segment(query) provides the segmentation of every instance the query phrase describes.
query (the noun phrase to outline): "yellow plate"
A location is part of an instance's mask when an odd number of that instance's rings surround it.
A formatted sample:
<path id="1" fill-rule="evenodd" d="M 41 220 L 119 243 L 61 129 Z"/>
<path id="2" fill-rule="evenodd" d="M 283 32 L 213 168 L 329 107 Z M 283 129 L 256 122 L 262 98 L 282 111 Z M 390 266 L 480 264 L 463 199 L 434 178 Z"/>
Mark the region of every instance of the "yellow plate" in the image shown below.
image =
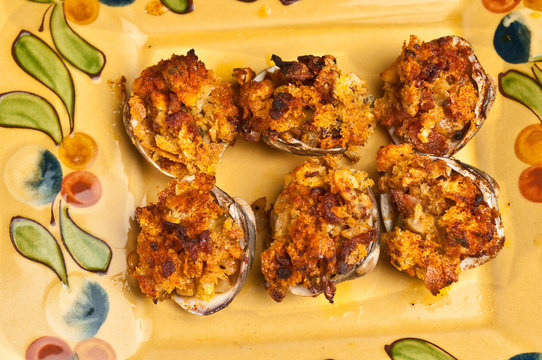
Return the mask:
<path id="1" fill-rule="evenodd" d="M 380 73 L 398 56 L 403 42 L 413 33 L 425 41 L 454 33 L 470 40 L 480 61 L 493 78 L 514 67 L 529 75 L 533 64 L 510 65 L 497 54 L 492 43 L 495 30 L 506 13 L 490 13 L 480 1 L 438 0 L 387 1 L 353 0 L 302 0 L 286 7 L 277 0 L 260 0 L 250 3 L 231 0 L 196 2 L 194 11 L 184 15 L 165 10 L 157 1 L 142 0 L 120 7 L 104 5 L 110 1 L 87 1 L 100 11 L 95 21 L 90 13 L 85 25 L 67 20 L 73 30 L 105 54 L 106 63 L 99 78 L 92 78 L 64 60 L 73 79 L 75 98 L 74 129 L 91 137 L 97 144 L 97 158 L 81 167 L 98 177 L 103 193 L 96 204 L 86 207 L 70 207 L 70 217 L 80 228 L 105 241 L 113 252 L 107 274 L 87 272 L 77 265 L 61 241 L 58 214 L 60 195 L 42 205 L 34 203 L 23 183 L 26 176 L 37 168 L 35 156 L 45 149 L 58 159 L 60 149 L 43 132 L 14 128 L 0 128 L 0 199 L 3 206 L 0 218 L 0 284 L 3 309 L 0 319 L 0 350 L 3 359 L 22 359 L 33 340 L 46 336 L 63 339 L 70 349 L 77 351 L 80 360 L 87 359 L 84 347 L 113 350 L 117 359 L 277 359 L 389 359 L 384 346 L 404 337 L 428 340 L 460 359 L 508 359 L 520 353 L 540 351 L 542 282 L 542 205 L 523 198 L 518 187 L 519 175 L 531 165 L 521 162 L 513 150 L 519 131 L 540 121 L 528 108 L 499 94 L 493 108 L 481 130 L 456 157 L 488 172 L 500 183 L 500 203 L 506 235 L 506 246 L 492 262 L 461 274 L 459 282 L 435 298 L 416 280 L 394 270 L 384 255 L 374 271 L 365 277 L 338 285 L 334 305 L 321 296 L 314 298 L 289 297 L 277 304 L 266 294 L 257 258 L 245 287 L 229 307 L 209 317 L 199 317 L 186 313 L 168 300 L 155 305 L 141 294 L 137 285 L 127 274 L 126 255 L 134 249 L 137 229 L 133 210 L 152 201 L 169 180 L 146 163 L 132 146 L 123 129 L 121 115 L 122 94 L 116 85 L 123 75 L 129 85 L 144 67 L 194 48 L 198 56 L 221 77 L 230 80 L 233 67 L 249 66 L 258 71 L 269 66 L 272 53 L 289 60 L 305 54 L 337 56 L 339 68 L 369 81 L 370 93 L 381 96 Z M 261 144 L 248 144 L 239 139 L 233 148 L 227 149 L 217 171 L 217 185 L 230 194 L 252 202 L 263 195 L 273 202 L 281 188 L 283 176 L 304 158 L 275 151 Z M 47 11 L 43 33 L 37 30 L 49 4 L 26 1 L 12 1 L 2 3 L 0 57 L 3 68 L 0 92 L 25 91 L 41 96 L 55 108 L 66 138 L 71 124 L 65 106 L 56 94 L 20 68 L 11 52 L 12 44 L 23 29 L 30 32 L 54 49 Z M 10 222 L 18 215 L 43 225 L 60 245 L 71 287 L 64 287 L 53 271 L 20 255 L 9 236 Z M 377 179 L 375 159 L 378 146 L 391 142 L 385 130 L 378 128 L 356 166 Z M 536 45 L 536 21 L 540 14 L 520 5 L 516 8 L 534 22 L 532 44 Z M 64 178 L 77 170 L 61 164 Z M 157 6 L 163 15 L 150 15 L 151 6 Z M 263 237 L 260 233 L 256 254 L 261 252 Z M 421 358 L 423 350 L 412 350 L 415 358 Z M 57 223 L 50 224 L 52 207 Z M 61 349 L 50 344 L 46 352 Z M 540 152 L 540 139 L 532 150 Z M 88 3 L 65 0 L 66 4 Z M 533 181 L 541 182 L 540 171 Z"/>

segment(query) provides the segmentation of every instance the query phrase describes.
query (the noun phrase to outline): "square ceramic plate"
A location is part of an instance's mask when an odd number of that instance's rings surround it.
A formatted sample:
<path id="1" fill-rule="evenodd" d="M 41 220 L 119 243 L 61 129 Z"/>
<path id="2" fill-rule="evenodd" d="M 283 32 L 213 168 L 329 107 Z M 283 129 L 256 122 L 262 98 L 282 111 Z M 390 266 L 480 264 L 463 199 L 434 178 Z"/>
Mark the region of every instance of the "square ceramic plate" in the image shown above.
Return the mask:
<path id="1" fill-rule="evenodd" d="M 421 340 L 396 342 L 403 354 L 393 359 L 449 359 L 447 352 L 460 359 L 507 359 L 522 353 L 540 351 L 542 307 L 542 223 L 541 186 L 542 138 L 539 118 L 541 91 L 535 59 L 540 47 L 540 13 L 520 4 L 501 13 L 489 12 L 479 0 L 388 0 L 301 0 L 286 7 L 277 0 L 196 2 L 193 12 L 180 15 L 166 9 L 157 1 L 65 0 L 67 23 L 61 10 L 61 1 L 39 1 L 3 1 L 0 7 L 0 57 L 3 66 L 0 105 L 0 183 L 0 230 L 0 291 L 3 307 L 0 322 L 0 351 L 2 359 L 21 359 L 35 350 L 40 359 L 60 358 L 97 359 L 277 359 L 389 359 L 384 346 L 408 337 Z M 272 53 L 289 60 L 303 54 L 336 55 L 339 67 L 368 81 L 371 93 L 381 96 L 380 73 L 394 60 L 411 33 L 426 41 L 452 33 L 470 40 L 482 65 L 502 86 L 488 119 L 475 137 L 456 157 L 488 172 L 500 183 L 500 203 L 507 244 L 494 261 L 460 274 L 460 281 L 438 297 L 432 296 L 419 281 L 393 269 L 384 255 L 371 275 L 338 285 L 334 305 L 321 296 L 314 298 L 289 297 L 277 304 L 265 292 L 257 258 L 245 287 L 229 307 L 207 318 L 188 314 L 169 301 L 152 304 L 127 274 L 127 254 L 134 250 L 137 230 L 133 210 L 155 200 L 157 192 L 169 181 L 136 153 L 123 129 L 121 115 L 122 94 L 121 77 L 126 76 L 128 86 L 144 67 L 194 48 L 199 57 L 222 78 L 230 80 L 233 67 L 249 66 L 258 71 L 269 66 Z M 304 158 L 279 152 L 260 144 L 248 144 L 240 140 L 224 154 L 217 173 L 217 184 L 228 193 L 251 202 L 262 196 L 273 202 L 281 188 L 283 176 Z M 378 128 L 355 166 L 376 178 L 376 148 L 391 141 L 385 130 Z M 257 256 L 265 234 L 259 234 Z M 536 353 L 517 358 L 536 359 Z M 18 127 L 39 127 L 42 132 Z M 538 1 L 524 1 L 536 8 Z"/>

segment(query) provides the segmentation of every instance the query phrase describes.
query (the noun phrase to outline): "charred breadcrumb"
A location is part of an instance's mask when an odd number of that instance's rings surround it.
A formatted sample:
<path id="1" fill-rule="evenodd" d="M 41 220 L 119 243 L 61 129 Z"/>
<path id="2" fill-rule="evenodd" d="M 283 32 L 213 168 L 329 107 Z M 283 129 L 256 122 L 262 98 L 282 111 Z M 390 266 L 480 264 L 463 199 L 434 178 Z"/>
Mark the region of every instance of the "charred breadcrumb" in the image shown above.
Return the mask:
<path id="1" fill-rule="evenodd" d="M 372 97 L 368 96 L 367 83 L 353 74 L 342 74 L 338 68 L 334 56 L 326 55 L 322 57 L 309 55 L 298 57 L 298 61 L 286 62 L 274 54 L 272 58 L 279 70 L 267 75 L 262 81 L 254 80 L 255 74 L 253 70 L 248 68 L 234 69 L 234 76 L 240 85 L 239 105 L 242 112 L 242 134 L 247 141 L 258 142 L 262 136 L 275 140 L 279 138 L 287 142 L 293 139 L 298 140 L 312 147 L 321 149 L 346 148 L 350 145 L 363 145 L 374 131 L 375 121 L 372 112 Z"/>
<path id="2" fill-rule="evenodd" d="M 384 84 L 384 97 L 376 100 L 374 111 L 376 119 L 389 129 L 394 128 L 395 136 L 403 142 L 411 142 L 419 152 L 441 156 L 449 156 L 464 138 L 473 136 L 485 118 L 485 114 L 493 102 L 495 86 L 492 79 L 488 78 L 476 59 L 471 46 L 465 40 L 452 36 L 447 36 L 428 42 L 422 42 L 415 36 L 411 36 L 409 43 L 403 44 L 403 51 L 394 63 L 381 74 Z M 483 81 L 483 88 L 479 88 Z"/>
<path id="3" fill-rule="evenodd" d="M 213 174 L 221 155 L 228 145 L 234 144 L 239 113 L 234 101 L 234 93 L 229 83 L 219 80 L 212 71 L 208 70 L 195 54 L 194 50 L 190 50 L 186 56 L 173 55 L 170 59 L 161 61 L 157 64 L 143 70 L 140 76 L 134 81 L 131 96 L 129 100 L 131 123 L 134 135 L 143 147 L 149 152 L 152 159 L 163 169 L 178 178 L 197 172 Z"/>
<path id="4" fill-rule="evenodd" d="M 334 277 L 349 272 L 367 256 L 367 246 L 377 239 L 377 232 L 372 215 L 372 209 L 375 205 L 368 189 L 374 184 L 365 172 L 340 166 L 338 158 L 329 155 L 321 158 L 311 158 L 300 165 L 285 177 L 284 187 L 273 206 L 272 220 L 273 238 L 269 247 L 261 253 L 262 267 L 266 289 L 274 301 L 281 302 L 288 288 L 302 286 L 315 295 L 323 292 L 331 303 L 335 293 Z"/>
<path id="5" fill-rule="evenodd" d="M 240 263 L 243 259 L 243 251 L 239 243 L 244 234 L 242 228 L 232 219 L 227 210 L 219 205 L 211 192 L 214 185 L 214 177 L 204 174 L 196 174 L 193 181 L 181 180 L 174 180 L 161 192 L 157 204 L 136 208 L 136 216 L 141 229 L 137 239 L 137 254 L 140 260 L 132 274 L 138 281 L 142 292 L 156 301 L 166 299 L 174 292 L 184 296 L 194 296 L 206 301 L 213 297 L 215 293 L 223 291 L 231 286 L 229 278 L 238 272 Z"/>
<path id="6" fill-rule="evenodd" d="M 442 160 L 416 154 L 412 144 L 386 145 L 379 149 L 377 157 L 377 170 L 384 173 L 378 183 L 378 192 L 391 194 L 398 216 L 395 229 L 391 232 L 382 234 L 382 241 L 387 247 L 393 266 L 423 280 L 426 287 L 435 295 L 443 288 L 457 281 L 461 268 L 461 261 L 467 257 L 487 256 L 492 259 L 502 247 L 503 241 L 497 230 L 497 220 L 500 216 L 498 210 L 490 206 L 483 200 L 483 196 L 477 185 L 468 177 L 464 176 L 453 170 Z"/>

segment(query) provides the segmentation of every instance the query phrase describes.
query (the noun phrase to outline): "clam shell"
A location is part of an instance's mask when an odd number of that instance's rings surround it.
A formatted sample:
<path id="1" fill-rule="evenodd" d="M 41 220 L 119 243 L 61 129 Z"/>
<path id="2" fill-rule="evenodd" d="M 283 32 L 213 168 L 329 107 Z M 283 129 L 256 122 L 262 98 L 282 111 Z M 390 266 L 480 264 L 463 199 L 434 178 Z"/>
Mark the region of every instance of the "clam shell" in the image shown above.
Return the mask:
<path id="1" fill-rule="evenodd" d="M 237 224 L 241 226 L 244 231 L 245 235 L 240 241 L 240 245 L 244 251 L 244 256 L 241 262 L 239 272 L 233 280 L 233 286 L 223 293 L 217 293 L 214 297 L 207 301 L 193 297 L 187 297 L 179 295 L 173 295 L 172 298 L 177 304 L 185 310 L 193 314 L 200 315 L 209 315 L 221 310 L 230 304 L 241 290 L 247 278 L 252 265 L 255 254 L 256 234 L 255 218 L 252 209 L 249 204 L 242 199 L 238 198 L 233 198 L 216 186 L 211 190 L 220 206 L 227 208 L 229 213 Z M 189 181 L 194 176 L 190 176 L 184 179 Z"/>
<path id="2" fill-rule="evenodd" d="M 489 207 L 499 210 L 498 205 L 498 201 L 499 187 L 496 181 L 487 173 L 479 169 L 451 158 L 426 155 L 433 159 L 444 161 L 448 167 L 460 174 L 471 179 L 475 183 L 482 193 L 483 199 Z M 396 211 L 391 194 L 385 193 L 380 195 L 380 208 L 384 226 L 386 232 L 392 231 L 397 221 Z M 463 259 L 460 265 L 462 270 L 470 269 L 483 264 L 492 258 L 487 255 L 476 257 L 467 257 Z M 500 215 L 495 220 L 497 233 L 500 237 L 500 241 L 497 246 L 502 247 L 505 238 L 503 225 Z"/>
<path id="3" fill-rule="evenodd" d="M 468 59 L 472 68 L 471 78 L 478 88 L 478 100 L 474 110 L 476 121 L 469 129 L 462 139 L 458 141 L 450 138 L 451 145 L 448 152 L 442 156 L 450 157 L 466 145 L 471 138 L 476 134 L 486 119 L 495 99 L 496 93 L 496 85 L 494 79 L 485 72 L 477 57 L 472 52 Z M 455 45 L 472 48 L 472 45 L 466 40 L 458 36 L 450 36 L 453 40 Z M 396 126 L 390 126 L 388 131 L 394 143 L 399 144 L 405 142 L 395 134 Z"/>
<path id="4" fill-rule="evenodd" d="M 132 125 L 132 121 L 138 121 L 131 118 L 130 107 L 127 98 L 124 103 L 123 114 L 123 124 L 126 132 L 131 141 L 136 148 L 143 157 L 149 162 L 158 170 L 163 174 L 169 177 L 175 178 L 175 176 L 167 171 L 161 168 L 159 164 L 154 161 L 151 156 L 145 148 L 140 144 L 139 140 L 135 137 Z"/>

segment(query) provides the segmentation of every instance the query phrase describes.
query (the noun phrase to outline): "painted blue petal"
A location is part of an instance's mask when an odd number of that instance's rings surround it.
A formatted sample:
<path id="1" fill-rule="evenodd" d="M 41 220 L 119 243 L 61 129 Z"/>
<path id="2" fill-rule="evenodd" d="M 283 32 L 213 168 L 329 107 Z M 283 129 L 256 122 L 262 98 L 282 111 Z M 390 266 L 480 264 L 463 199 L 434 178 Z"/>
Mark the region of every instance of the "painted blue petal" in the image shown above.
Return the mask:
<path id="1" fill-rule="evenodd" d="M 499 24 L 495 32 L 493 42 L 495 50 L 502 59 L 510 63 L 516 64 L 528 62 L 530 57 L 531 47 L 531 31 L 526 24 L 522 15 L 515 11 L 504 17 Z"/>
<path id="2" fill-rule="evenodd" d="M 105 5 L 111 6 L 115 6 L 117 7 L 121 6 L 125 6 L 133 3 L 135 0 L 99 0 L 99 2 Z"/>
<path id="3" fill-rule="evenodd" d="M 53 201 L 61 188 L 62 176 L 62 171 L 60 163 L 56 157 L 48 150 L 46 150 L 41 154 L 41 158 L 35 173 L 31 179 L 27 180 L 26 184 L 29 188 L 34 190 L 39 195 L 36 199 L 36 202 L 40 204 L 47 204 Z"/>
<path id="4" fill-rule="evenodd" d="M 78 328 L 81 333 L 83 338 L 89 338 L 94 336 L 98 331 L 106 319 L 109 311 L 109 301 L 107 293 L 97 282 L 88 281 L 84 286 L 72 309 L 63 316 L 64 321 L 70 326 Z"/>
<path id="5" fill-rule="evenodd" d="M 542 360 L 542 353 L 534 352 L 532 353 L 525 353 L 516 355 L 509 359 L 510 360 Z"/>

